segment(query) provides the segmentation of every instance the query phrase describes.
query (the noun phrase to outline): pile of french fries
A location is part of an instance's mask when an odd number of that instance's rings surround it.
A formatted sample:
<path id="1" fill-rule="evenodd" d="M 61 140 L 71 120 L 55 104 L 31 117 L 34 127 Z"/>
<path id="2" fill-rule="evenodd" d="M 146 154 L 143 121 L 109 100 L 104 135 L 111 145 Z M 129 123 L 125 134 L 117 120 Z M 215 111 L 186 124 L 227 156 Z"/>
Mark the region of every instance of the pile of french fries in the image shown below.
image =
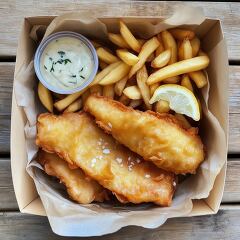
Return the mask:
<path id="1" fill-rule="evenodd" d="M 40 83 L 38 89 L 39 98 L 45 107 L 51 112 L 55 109 L 59 112 L 72 112 L 79 111 L 83 106 L 88 96 L 93 93 L 115 99 L 126 105 L 144 110 L 152 110 L 161 113 L 166 113 L 170 111 L 168 102 L 161 100 L 152 105 L 149 102 L 155 90 L 162 84 L 179 84 L 187 88 L 195 94 L 195 89 L 204 87 L 207 83 L 205 72 L 203 70 L 209 65 L 209 59 L 206 53 L 202 51 L 200 41 L 193 31 L 185 29 L 177 28 L 163 31 L 155 36 L 147 40 L 136 38 L 124 22 L 120 21 L 120 34 L 108 33 L 109 39 L 114 45 L 113 51 L 95 40 L 92 43 L 96 49 L 99 60 L 99 70 L 93 81 L 88 88 L 76 93 L 69 95 L 63 95 L 52 93 Z M 190 126 L 186 119 L 183 115 L 175 113 L 176 117 L 183 122 L 184 126 L 189 128 Z"/>

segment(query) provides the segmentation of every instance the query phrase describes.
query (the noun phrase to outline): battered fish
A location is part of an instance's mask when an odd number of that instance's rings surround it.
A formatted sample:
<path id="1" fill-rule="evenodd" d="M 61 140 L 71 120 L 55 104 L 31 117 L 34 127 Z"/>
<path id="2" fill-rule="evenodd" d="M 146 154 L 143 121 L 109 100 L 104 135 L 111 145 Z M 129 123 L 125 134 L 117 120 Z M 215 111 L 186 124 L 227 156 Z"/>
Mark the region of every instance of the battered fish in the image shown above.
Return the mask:
<path id="1" fill-rule="evenodd" d="M 115 141 L 111 136 L 107 134 L 96 125 L 92 117 L 86 113 L 68 113 L 58 116 L 53 115 L 48 113 L 42 114 L 38 117 L 37 130 L 38 132 L 36 142 L 38 146 L 49 152 L 55 152 L 69 163 L 79 166 L 87 175 L 96 180 L 103 186 L 111 191 L 115 194 L 119 201 L 124 202 L 140 203 L 145 202 L 153 202 L 159 205 L 168 206 L 171 204 L 173 195 L 175 190 L 175 178 L 174 174 L 166 172 L 156 167 L 150 162 L 143 161 L 137 155 Z"/>
<path id="2" fill-rule="evenodd" d="M 45 172 L 49 175 L 59 178 L 62 183 L 66 186 L 68 194 L 69 194 L 70 198 L 74 200 L 79 203 L 86 204 L 93 202 L 93 201 L 102 202 L 107 199 L 108 199 L 108 195 L 107 190 L 102 187 L 98 182 L 87 177 L 84 173 L 80 168 L 74 169 L 69 168 L 68 163 L 62 159 L 56 154 L 48 153 L 44 151 L 40 150 L 38 154 L 38 161 L 44 168 Z"/>
<path id="3" fill-rule="evenodd" d="M 140 155 L 146 160 L 151 161 L 160 168 L 177 174 L 194 173 L 200 164 L 204 159 L 204 148 L 200 138 L 193 129 L 185 130 L 174 116 L 170 114 L 161 114 L 150 111 L 143 112 L 135 110 L 109 98 L 92 95 L 88 97 L 88 98 L 85 104 L 85 110 L 93 115 L 96 119 L 97 124 L 121 143 Z"/>

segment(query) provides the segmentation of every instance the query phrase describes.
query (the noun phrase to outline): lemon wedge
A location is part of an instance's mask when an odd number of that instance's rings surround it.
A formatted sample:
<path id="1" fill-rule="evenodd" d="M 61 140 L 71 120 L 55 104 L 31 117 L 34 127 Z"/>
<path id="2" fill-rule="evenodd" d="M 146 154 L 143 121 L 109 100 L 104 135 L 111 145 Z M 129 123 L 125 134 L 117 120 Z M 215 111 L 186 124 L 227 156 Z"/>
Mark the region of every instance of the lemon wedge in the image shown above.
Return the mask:
<path id="1" fill-rule="evenodd" d="M 196 121 L 200 121 L 200 110 L 198 102 L 196 98 L 192 92 L 188 89 L 185 87 L 175 84 L 164 84 L 157 88 L 149 102 L 151 104 L 160 100 L 164 100 L 169 102 L 170 109 L 174 110 L 177 114 L 178 113 L 184 114 L 190 117 Z"/>

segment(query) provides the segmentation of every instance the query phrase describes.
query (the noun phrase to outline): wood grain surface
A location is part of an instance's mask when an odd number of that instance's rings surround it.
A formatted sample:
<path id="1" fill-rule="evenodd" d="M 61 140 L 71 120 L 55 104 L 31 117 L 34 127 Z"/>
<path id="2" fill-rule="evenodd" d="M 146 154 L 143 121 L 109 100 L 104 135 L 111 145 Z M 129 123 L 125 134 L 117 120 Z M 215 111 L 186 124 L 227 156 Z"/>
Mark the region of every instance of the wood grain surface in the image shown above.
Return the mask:
<path id="1" fill-rule="evenodd" d="M 10 159 L 3 158 L 2 160 L 0 157 L 0 209 L 3 210 L 11 210 L 18 209 L 18 206 L 16 200 L 12 182 L 11 169 L 10 163 Z M 1 232 L 1 228 L 0 226 L 0 230 Z"/>
<path id="2" fill-rule="evenodd" d="M 124 228 L 115 233 L 100 237 L 86 238 L 75 238 L 73 239 L 90 240 L 132 240 L 147 240 L 151 239 L 156 240 L 198 240 L 202 239 L 221 240 L 225 239 L 230 240 L 238 240 L 240 235 L 239 220 L 240 210 L 238 207 L 231 205 L 222 205 L 217 216 L 213 215 L 207 216 L 201 216 L 189 218 L 181 218 L 169 219 L 164 225 L 159 228 L 153 229 L 146 229 L 132 226 Z M 24 240 L 28 239 L 35 240 L 40 240 L 44 239 L 51 240 L 60 239 L 58 240 L 66 239 L 70 239 L 72 238 L 61 237 L 54 234 L 50 228 L 47 218 L 43 217 L 28 215 L 17 212 L 2 212 L 0 215 L 0 239 L 9 240 L 15 239 L 20 240 Z"/>
<path id="3" fill-rule="evenodd" d="M 12 183 L 10 160 L 10 130 L 11 108 L 11 99 L 14 69 L 14 63 L 18 38 L 22 22 L 24 17 L 35 16 L 57 15 L 71 11 L 77 11 L 81 14 L 87 13 L 92 16 L 100 17 L 133 16 L 151 16 L 156 17 L 161 16 L 166 17 L 171 15 L 174 9 L 179 7 L 183 4 L 178 2 L 134 1 L 104 1 L 48 0 L 43 0 L 39 1 L 33 0 L 2 0 L 0 3 L 0 55 L 0 239 L 11 240 L 70 239 L 58 236 L 53 233 L 46 217 L 41 217 L 19 213 Z M 101 237 L 89 238 L 80 238 L 82 239 L 115 240 L 129 239 L 138 240 L 138 239 L 147 240 L 169 239 L 174 240 L 190 240 L 211 239 L 215 240 L 227 239 L 231 240 L 240 239 L 240 226 L 239 222 L 240 210 L 240 182 L 239 178 L 240 166 L 240 13 L 240 2 L 187 2 L 185 4 L 203 8 L 206 16 L 210 18 L 221 18 L 223 29 L 227 41 L 230 67 L 229 110 L 229 154 L 226 183 L 221 208 L 217 215 L 195 217 L 191 218 L 182 218 L 170 219 L 161 228 L 153 229 L 147 229 L 135 227 L 127 227 L 122 229 L 116 233 Z"/>
<path id="4" fill-rule="evenodd" d="M 35 16 L 57 15 L 69 12 L 70 11 L 77 11 L 81 14 L 85 14 L 86 12 L 91 16 L 101 17 L 132 16 L 161 16 L 165 17 L 170 16 L 173 11 L 174 7 L 181 7 L 183 3 L 177 2 L 172 2 L 168 3 L 164 2 L 148 1 L 106 1 L 93 1 L 86 1 L 64 0 L 43 0 L 39 1 L 33 0 L 18 1 L 14 0 L 0 1 L 0 14 L 1 18 L 0 31 L 0 56 L 14 56 L 16 52 L 17 41 L 22 21 L 24 17 Z M 200 7 L 202 7 L 206 16 L 212 18 L 220 18 L 223 24 L 223 30 L 228 43 L 229 59 L 232 60 L 236 60 L 240 59 L 240 44 L 239 40 L 240 34 L 240 3 L 224 2 L 188 2 L 184 4 Z"/>

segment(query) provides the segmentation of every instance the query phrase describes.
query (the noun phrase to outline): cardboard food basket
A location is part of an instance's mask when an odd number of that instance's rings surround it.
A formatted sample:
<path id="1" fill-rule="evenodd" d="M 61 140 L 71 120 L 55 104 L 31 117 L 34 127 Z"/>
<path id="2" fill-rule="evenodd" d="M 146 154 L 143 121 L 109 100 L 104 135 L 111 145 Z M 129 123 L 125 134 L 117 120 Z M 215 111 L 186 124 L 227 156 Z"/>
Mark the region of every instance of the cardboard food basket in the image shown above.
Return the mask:
<path id="1" fill-rule="evenodd" d="M 210 83 L 210 89 L 208 103 L 208 107 L 218 121 L 224 133 L 224 139 L 222 139 L 221 154 L 219 159 L 223 164 L 214 182 L 212 189 L 206 198 L 193 200 L 193 205 L 190 212 L 184 215 L 178 216 L 197 216 L 217 213 L 222 197 L 224 186 L 226 168 L 227 154 L 228 118 L 228 61 L 226 45 L 223 34 L 220 21 L 216 19 L 206 19 L 199 25 L 194 27 L 194 29 L 201 40 L 203 49 L 209 56 L 211 63 L 207 70 Z M 26 130 L 27 118 L 24 107 L 17 103 L 16 96 L 16 89 L 14 88 L 12 99 L 11 136 L 11 164 L 13 183 L 16 196 L 20 211 L 26 213 L 46 216 L 46 212 L 37 191 L 33 180 L 26 171 L 26 167 L 31 154 L 31 152 L 27 152 L 26 147 Z M 44 16 L 46 17 L 31 17 L 25 18 L 21 30 L 18 46 L 15 73 L 14 86 L 18 81 L 17 74 L 32 60 L 38 44 L 30 36 L 33 27 L 40 25 L 48 26 L 55 17 Z M 108 229 L 101 231 L 91 232 L 91 229 L 86 230 L 89 232 L 75 233 L 76 232 L 70 233 L 62 232 L 53 227 L 50 220 L 53 231 L 61 235 L 89 236 L 106 234 L 117 230 L 124 226 L 131 225 L 137 225 L 152 228 L 162 224 L 152 224 L 147 225 L 134 223 L 135 220 L 128 223 L 119 224 L 115 227 L 108 226 Z M 121 18 L 99 18 L 107 27 L 109 29 L 116 32 L 118 27 L 118 20 Z M 133 18 L 131 18 L 154 26 L 163 19 L 159 18 L 151 18 L 149 17 Z M 219 144 L 217 135 L 208 136 L 209 129 L 207 129 L 206 134 L 209 140 L 209 144 L 214 148 Z M 35 97 L 30 94 L 29 98 L 33 97 L 32 101 L 35 101 Z M 35 75 L 31 81 L 36 81 Z M 120 19 L 128 21 L 126 17 Z M 190 25 L 185 28 L 193 28 Z M 175 217 L 173 214 L 167 217 Z M 150 214 L 147 218 L 151 218 Z M 93 221 L 96 226 L 96 221 Z M 142 222 L 145 217 L 143 216 Z"/>

